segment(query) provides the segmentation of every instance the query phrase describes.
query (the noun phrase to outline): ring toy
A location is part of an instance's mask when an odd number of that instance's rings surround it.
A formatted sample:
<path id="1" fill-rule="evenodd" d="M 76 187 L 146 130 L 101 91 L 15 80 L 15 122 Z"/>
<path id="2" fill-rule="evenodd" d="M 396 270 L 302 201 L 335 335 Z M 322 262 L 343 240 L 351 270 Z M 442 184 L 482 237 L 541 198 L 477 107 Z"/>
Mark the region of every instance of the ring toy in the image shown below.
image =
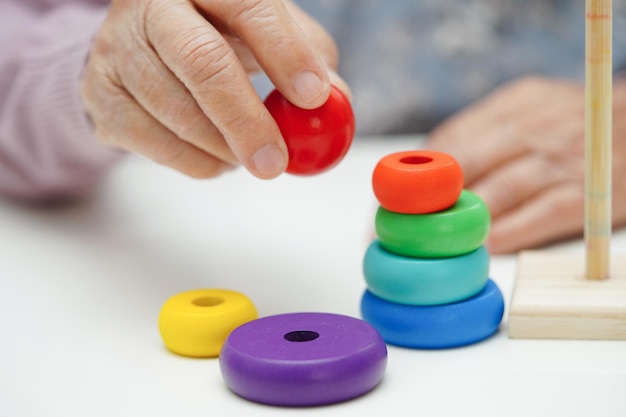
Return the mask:
<path id="1" fill-rule="evenodd" d="M 430 306 L 413 306 L 391 303 L 373 295 L 370 291 L 366 290 L 361 301 L 361 311 L 363 318 L 375 327 L 387 343 L 403 347 L 427 349 L 437 349 L 458 347 L 474 343 L 487 338 L 497 331 L 504 312 L 504 300 L 502 294 L 496 284 L 489 279 L 484 289 L 476 295 L 466 300 L 450 304 Z"/>
<path id="2" fill-rule="evenodd" d="M 251 401 L 280 406 L 311 406 L 335 403 L 359 396 L 373 389 L 382 379 L 387 364 L 387 350 L 383 339 L 371 325 L 362 320 L 341 315 L 321 313 L 292 313 L 265 317 L 245 324 L 234 330 L 223 345 L 219 360 L 221 372 L 227 386 L 236 394 Z"/>
<path id="3" fill-rule="evenodd" d="M 390 302 L 413 305 L 429 305 L 446 304 L 469 298 L 482 290 L 487 282 L 489 270 L 489 254 L 485 247 L 481 246 L 476 250 L 462 256 L 443 258 L 414 258 L 397 255 L 384 249 L 377 240 L 370 244 L 366 252 L 363 263 L 363 273 L 369 290 L 375 295 Z"/>
<path id="4" fill-rule="evenodd" d="M 488 234 L 490 226 L 490 215 L 487 207 L 481 198 L 467 190 L 463 190 L 456 204 L 447 210 L 428 214 L 414 215 L 395 213 L 380 207 L 376 213 L 375 226 L 379 241 L 384 248 L 399 255 L 428 258 L 451 257 L 461 255 L 475 250 L 483 244 Z"/>
<path id="5" fill-rule="evenodd" d="M 451 156 L 442 152 L 416 150 L 391 154 L 382 158 L 375 167 L 372 178 L 372 185 L 374 193 L 381 206 L 390 211 L 407 214 L 420 214 L 440 211 L 448 208 L 455 204 L 463 188 L 463 174 L 458 162 Z"/>
<path id="6" fill-rule="evenodd" d="M 233 291 L 221 289 L 200 289 L 185 292 L 175 295 L 165 302 L 160 312 L 158 323 L 161 336 L 166 346 L 170 351 L 184 356 L 195 357 L 214 357 L 218 356 L 223 343 L 232 330 L 244 323 L 257 318 L 257 312 L 252 302 L 243 294 Z"/>

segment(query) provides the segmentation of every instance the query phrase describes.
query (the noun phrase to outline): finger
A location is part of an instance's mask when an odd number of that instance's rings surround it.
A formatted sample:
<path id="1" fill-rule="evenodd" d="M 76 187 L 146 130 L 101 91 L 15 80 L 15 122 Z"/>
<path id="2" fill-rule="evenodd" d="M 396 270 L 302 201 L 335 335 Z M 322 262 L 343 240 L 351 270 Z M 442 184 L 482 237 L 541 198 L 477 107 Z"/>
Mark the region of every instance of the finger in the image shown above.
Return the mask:
<path id="1" fill-rule="evenodd" d="M 626 225 L 626 118 L 622 116 L 626 113 L 626 79 L 623 75 L 615 79 L 613 91 L 613 133 L 612 164 L 612 197 L 612 212 L 614 225 L 618 227 Z"/>
<path id="2" fill-rule="evenodd" d="M 540 246 L 582 233 L 584 222 L 584 188 L 582 184 L 576 183 L 568 183 L 549 188 L 536 195 L 518 208 L 495 218 L 486 244 L 491 253 L 495 254 L 515 252 L 521 250 Z"/>
<path id="3" fill-rule="evenodd" d="M 476 179 L 495 167 L 521 155 L 527 152 L 527 144 L 520 140 L 520 134 L 516 118 L 508 115 L 517 113 L 518 116 L 523 112 L 517 108 L 522 105 L 521 101 L 508 98 L 509 94 L 514 94 L 517 89 L 507 88 L 493 93 L 484 100 L 467 108 L 443 123 L 428 136 L 427 148 L 451 154 L 463 168 L 465 182 L 466 186 L 471 185 Z"/>
<path id="4" fill-rule="evenodd" d="M 119 71 L 120 80 L 124 87 L 133 97 L 153 118 L 157 120 L 178 137 L 211 155 L 230 164 L 237 164 L 237 160 L 220 132 L 202 111 L 187 89 L 163 64 L 151 48 L 144 44 L 143 53 L 136 53 L 134 59 L 128 61 Z"/>
<path id="5" fill-rule="evenodd" d="M 147 37 L 163 62 L 184 84 L 196 101 L 204 114 L 208 116 L 220 132 L 238 160 L 252 173 L 261 178 L 272 178 L 283 172 L 287 166 L 288 153 L 278 128 L 253 88 L 244 69 L 229 44 L 188 2 L 171 0 L 152 3 L 147 12 Z"/>
<path id="6" fill-rule="evenodd" d="M 457 158 L 464 170 L 465 178 L 468 185 L 495 167 L 528 152 L 530 147 L 541 138 L 535 137 L 558 123 L 563 111 L 564 102 L 546 99 L 562 93 L 571 95 L 576 93 L 579 87 L 575 84 L 530 77 L 513 83 L 497 90 L 481 101 L 449 119 L 429 135 L 428 147 L 450 153 Z M 575 109 L 580 107 L 578 101 L 567 105 Z"/>
<path id="7" fill-rule="evenodd" d="M 351 98 L 351 93 L 349 88 L 345 82 L 335 71 L 339 61 L 339 53 L 336 45 L 333 39 L 320 24 L 292 2 L 286 2 L 287 9 L 320 55 L 327 66 L 330 83 L 340 89 L 347 97 Z M 242 39 L 232 34 L 231 30 L 223 25 L 218 24 L 216 27 L 223 35 L 235 52 L 247 73 L 254 74 L 262 69 L 247 45 Z"/>
<path id="8" fill-rule="evenodd" d="M 305 34 L 310 40 L 320 55 L 327 66 L 330 83 L 338 88 L 352 102 L 352 93 L 348 85 L 336 71 L 339 61 L 339 51 L 334 41 L 327 31 L 315 20 L 295 4 L 289 0 L 286 5 L 293 18 L 300 26 Z"/>
<path id="9" fill-rule="evenodd" d="M 308 109 L 320 107 L 327 99 L 330 93 L 330 83 L 327 71 L 327 66 L 310 39 L 294 19 L 282 0 L 246 0 L 240 1 L 218 0 L 196 0 L 199 7 L 213 19 L 219 20 L 229 28 L 249 46 L 256 59 L 273 83 L 290 102 L 297 106 Z M 294 12 L 298 14 L 296 6 L 291 6 Z"/>
<path id="10" fill-rule="evenodd" d="M 535 81 L 524 79 L 496 89 L 481 100 L 463 109 L 446 120 L 430 134 L 432 140 L 440 146 L 452 147 L 459 142 L 476 141 L 485 130 L 498 125 L 500 121 L 505 121 L 514 116 L 519 116 L 529 100 L 535 101 L 529 92 L 535 89 L 527 87 Z"/>
<path id="11" fill-rule="evenodd" d="M 262 69 L 254 56 L 251 52 L 247 45 L 239 38 L 233 36 L 225 35 L 225 39 L 226 39 L 238 58 L 241 64 L 248 75 L 253 75 L 261 71 Z"/>
<path id="12" fill-rule="evenodd" d="M 448 135 L 448 140 L 476 139 L 475 135 L 487 128 L 509 120 L 524 116 L 527 112 L 551 103 L 545 98 L 556 95 L 555 89 L 561 91 L 565 89 L 571 89 L 574 84 L 540 77 L 528 76 L 505 85 L 493 91 L 480 101 L 466 108 L 442 123 L 441 128 L 445 130 L 450 129 L 454 130 L 454 135 Z M 441 139 L 445 141 L 446 137 Z"/>
<path id="13" fill-rule="evenodd" d="M 351 90 L 346 82 L 342 79 L 338 73 L 333 70 L 330 70 L 329 73 L 331 84 L 337 87 L 346 97 L 352 103 L 352 94 Z"/>
<path id="14" fill-rule="evenodd" d="M 319 22 L 312 18 L 297 5 L 289 0 L 286 5 L 289 12 L 320 55 L 325 64 L 332 70 L 336 70 L 339 62 L 339 51 L 334 41 L 330 35 Z M 331 83 L 333 81 L 331 75 Z"/>
<path id="15" fill-rule="evenodd" d="M 545 189 L 564 181 L 584 181 L 583 148 L 582 126 L 577 123 L 564 122 L 554 124 L 550 131 L 535 135 L 535 142 L 539 147 L 533 147 L 526 153 L 496 166 L 476 179 L 469 187 L 484 199 L 494 217 L 520 204 Z"/>
<path id="16" fill-rule="evenodd" d="M 556 170 L 540 155 L 527 154 L 493 170 L 490 174 L 474 184 L 471 189 L 483 199 L 488 207 L 492 216 L 496 216 L 520 204 L 545 188 L 553 185 L 561 179 Z"/>
<path id="17" fill-rule="evenodd" d="M 528 152 L 528 144 L 522 141 L 514 123 L 507 123 L 493 124 L 488 128 L 484 128 L 483 132 L 479 133 L 474 137 L 463 140 L 452 131 L 439 131 L 436 136 L 428 138 L 427 148 L 450 154 L 456 159 L 462 168 L 466 187 L 471 187 L 477 179 L 495 168 L 513 159 L 521 157 Z"/>
<path id="18" fill-rule="evenodd" d="M 234 167 L 181 140 L 149 114 L 121 89 L 117 89 L 110 96 L 109 104 L 103 101 L 94 102 L 96 107 L 92 114 L 108 117 L 108 120 L 94 119 L 94 125 L 97 136 L 104 142 L 145 156 L 160 164 L 170 167 L 194 178 L 208 178 L 217 176 Z M 108 110 L 102 107 L 110 107 Z"/>

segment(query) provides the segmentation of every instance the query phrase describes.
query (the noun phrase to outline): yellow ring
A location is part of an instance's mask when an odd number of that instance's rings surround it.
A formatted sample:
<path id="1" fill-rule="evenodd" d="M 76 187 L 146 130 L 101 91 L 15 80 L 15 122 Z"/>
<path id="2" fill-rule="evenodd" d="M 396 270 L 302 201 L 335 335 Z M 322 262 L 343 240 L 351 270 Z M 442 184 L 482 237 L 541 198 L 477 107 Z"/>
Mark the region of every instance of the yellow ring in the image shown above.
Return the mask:
<path id="1" fill-rule="evenodd" d="M 252 302 L 244 295 L 235 291 L 220 289 L 200 289 L 184 292 L 173 296 L 164 303 L 160 313 L 158 322 L 160 334 L 167 348 L 173 352 L 184 356 L 197 357 L 217 357 L 226 338 L 235 328 L 258 317 L 256 309 Z"/>

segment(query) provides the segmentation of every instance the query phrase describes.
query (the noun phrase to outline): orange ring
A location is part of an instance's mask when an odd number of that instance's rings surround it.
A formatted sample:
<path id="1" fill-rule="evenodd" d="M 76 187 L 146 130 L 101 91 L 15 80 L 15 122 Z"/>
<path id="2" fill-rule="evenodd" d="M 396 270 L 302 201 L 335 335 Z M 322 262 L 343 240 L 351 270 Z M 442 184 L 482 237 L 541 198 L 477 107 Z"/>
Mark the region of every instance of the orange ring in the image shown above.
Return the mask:
<path id="1" fill-rule="evenodd" d="M 420 214 L 431 213 L 444 210 L 454 205 L 458 199 L 463 188 L 463 173 L 457 161 L 449 155 L 441 152 L 416 150 L 396 153 L 385 156 L 378 163 L 373 172 L 372 183 L 374 193 L 381 206 L 392 212 L 407 214 Z"/>

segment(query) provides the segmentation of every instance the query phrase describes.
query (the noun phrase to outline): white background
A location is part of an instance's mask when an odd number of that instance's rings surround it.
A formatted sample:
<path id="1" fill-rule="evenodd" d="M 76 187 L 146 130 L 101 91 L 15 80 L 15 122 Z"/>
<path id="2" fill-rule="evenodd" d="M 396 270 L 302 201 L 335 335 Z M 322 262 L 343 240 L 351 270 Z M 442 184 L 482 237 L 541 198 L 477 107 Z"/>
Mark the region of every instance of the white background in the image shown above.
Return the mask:
<path id="1" fill-rule="evenodd" d="M 231 394 L 221 379 L 217 359 L 187 359 L 167 352 L 158 335 L 157 319 L 162 303 L 170 296 L 189 289 L 221 287 L 241 291 L 253 300 L 261 316 L 298 311 L 320 311 L 359 316 L 359 301 L 365 286 L 361 271 L 362 256 L 373 235 L 373 219 L 376 207 L 369 180 L 376 161 L 389 152 L 414 148 L 417 138 L 398 140 L 358 140 L 342 164 L 324 175 L 308 178 L 285 176 L 273 181 L 261 181 L 240 170 L 213 181 L 195 181 L 134 156 L 120 165 L 90 199 L 78 203 L 41 208 L 0 200 L 0 417 L 104 416 L 207 416 L 322 415 L 361 416 L 400 412 L 404 415 L 443 416 L 626 416 L 626 342 L 588 341 L 511 340 L 507 337 L 506 316 L 498 334 L 484 342 L 464 348 L 436 351 L 423 351 L 389 347 L 388 368 L 381 386 L 363 397 L 338 405 L 293 410 L 254 404 Z M 504 292 L 508 307 L 515 271 L 515 256 L 492 257 L 490 274 Z M 583 249 L 581 242 L 572 242 L 556 247 L 580 257 Z M 626 236 L 622 230 L 614 239 L 618 257 L 626 253 Z"/>

